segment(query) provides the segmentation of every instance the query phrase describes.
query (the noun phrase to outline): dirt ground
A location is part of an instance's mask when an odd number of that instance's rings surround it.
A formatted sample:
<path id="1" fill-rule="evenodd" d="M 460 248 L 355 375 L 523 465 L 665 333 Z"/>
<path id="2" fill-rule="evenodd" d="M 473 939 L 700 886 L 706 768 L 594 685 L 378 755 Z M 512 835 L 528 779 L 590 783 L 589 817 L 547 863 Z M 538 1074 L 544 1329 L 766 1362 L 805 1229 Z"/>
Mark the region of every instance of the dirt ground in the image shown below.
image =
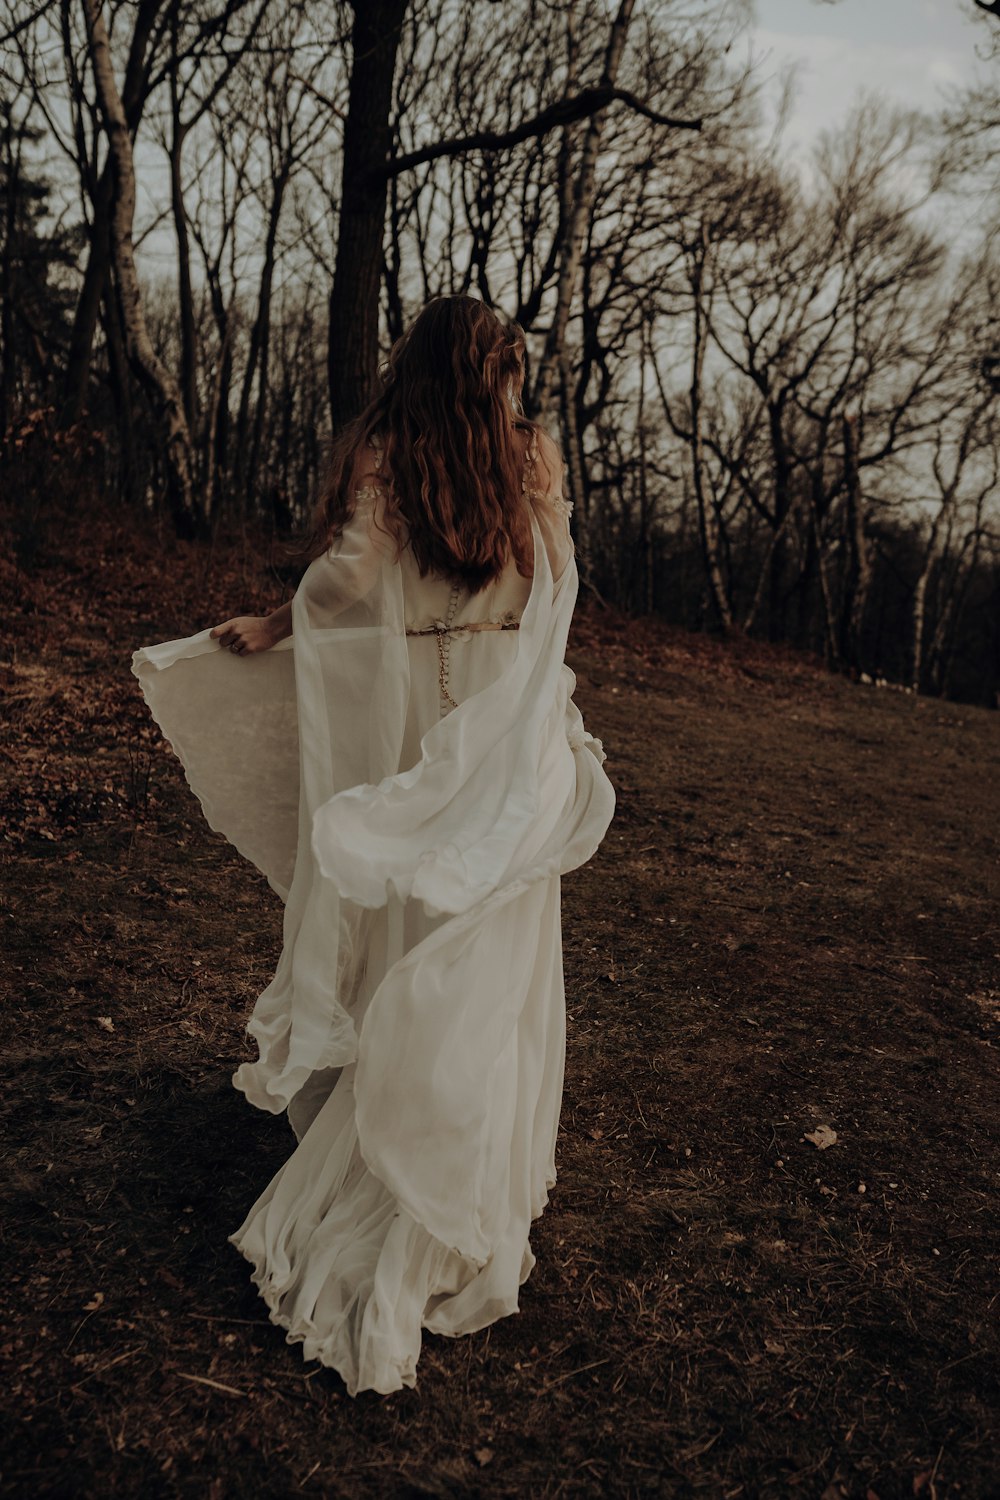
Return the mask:
<path id="1" fill-rule="evenodd" d="M 287 1120 L 254 1112 L 229 1078 L 253 1049 L 242 1027 L 280 952 L 280 906 L 262 878 L 205 826 L 176 764 L 157 738 L 127 666 L 131 650 L 279 600 L 252 536 L 213 548 L 64 516 L 21 568 L 0 570 L 6 734 L 0 764 L 0 816 L 5 843 L 6 1170 L 3 1177 L 2 1494 L 29 1497 L 537 1496 L 982 1500 L 999 1496 L 997 1066 L 1000 1031 L 1000 715 L 847 682 L 788 652 L 744 642 L 723 644 L 581 608 L 570 655 L 588 728 L 603 739 L 620 808 L 599 856 L 563 883 L 569 1046 L 557 1183 L 531 1238 L 538 1259 L 516 1315 L 459 1341 L 426 1334 L 415 1391 L 348 1398 L 339 1377 L 285 1343 L 227 1238 L 293 1147 Z"/>

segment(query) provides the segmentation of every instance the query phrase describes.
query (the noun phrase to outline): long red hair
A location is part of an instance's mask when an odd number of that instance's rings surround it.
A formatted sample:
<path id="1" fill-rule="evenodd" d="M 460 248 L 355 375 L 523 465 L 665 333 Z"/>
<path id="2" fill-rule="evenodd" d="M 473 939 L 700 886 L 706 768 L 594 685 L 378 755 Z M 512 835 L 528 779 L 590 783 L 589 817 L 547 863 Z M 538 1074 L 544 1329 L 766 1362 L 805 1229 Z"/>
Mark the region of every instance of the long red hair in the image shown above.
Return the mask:
<path id="1" fill-rule="evenodd" d="M 531 575 L 533 556 L 530 513 L 522 492 L 528 443 L 543 430 L 521 414 L 520 399 L 524 381 L 525 340 L 521 329 L 472 296 L 457 295 L 432 299 L 394 346 L 380 372 L 382 390 L 335 438 L 324 483 L 307 537 L 295 555 L 304 562 L 322 554 L 340 534 L 354 511 L 354 492 L 359 480 L 375 483 L 385 498 L 380 521 L 401 547 L 410 546 L 422 575 L 433 573 L 459 579 L 476 593 L 496 578 L 512 555 L 522 576 Z M 381 464 L 374 475 L 372 446 L 381 450 Z M 544 489 L 549 476 L 542 471 L 536 480 Z"/>

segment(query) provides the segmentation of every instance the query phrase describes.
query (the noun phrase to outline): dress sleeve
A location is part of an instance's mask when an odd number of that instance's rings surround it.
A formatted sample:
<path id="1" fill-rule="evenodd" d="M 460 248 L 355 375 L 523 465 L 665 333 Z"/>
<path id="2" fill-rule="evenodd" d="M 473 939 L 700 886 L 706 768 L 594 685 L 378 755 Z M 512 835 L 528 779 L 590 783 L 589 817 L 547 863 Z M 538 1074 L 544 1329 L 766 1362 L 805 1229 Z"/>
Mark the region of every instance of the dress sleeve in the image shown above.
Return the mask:
<path id="1" fill-rule="evenodd" d="M 537 439 L 533 432 L 529 446 L 525 477 L 523 488 L 533 508 L 547 553 L 554 583 L 558 582 L 575 551 L 570 525 L 573 506 L 564 494 L 565 467 L 560 450 L 552 440 L 547 442 L 544 466 L 539 466 Z"/>
<path id="2" fill-rule="evenodd" d="M 380 517 L 382 498 L 380 490 L 374 485 L 363 485 L 354 490 L 355 508 L 342 533 L 323 554 L 309 565 L 299 585 L 300 603 L 313 630 L 321 630 L 337 619 L 342 625 L 348 622 L 339 618 L 355 606 L 364 610 L 380 578 L 384 561 L 394 559 L 396 547 L 395 537 L 384 527 Z"/>

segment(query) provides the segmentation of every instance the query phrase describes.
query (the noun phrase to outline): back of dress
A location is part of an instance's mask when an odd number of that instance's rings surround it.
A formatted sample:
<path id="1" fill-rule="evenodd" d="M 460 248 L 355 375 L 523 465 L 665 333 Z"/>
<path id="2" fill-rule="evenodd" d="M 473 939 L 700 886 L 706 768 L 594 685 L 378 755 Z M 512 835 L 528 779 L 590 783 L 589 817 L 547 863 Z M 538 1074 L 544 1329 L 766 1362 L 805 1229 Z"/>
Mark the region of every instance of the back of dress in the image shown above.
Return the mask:
<path id="1" fill-rule="evenodd" d="M 202 633 L 135 652 L 132 666 L 210 821 L 265 872 L 285 902 L 282 954 L 245 1027 L 260 1055 L 241 1064 L 232 1081 L 256 1108 L 288 1114 L 298 1145 L 227 1240 L 245 1257 L 272 1318 L 305 1355 L 339 1371 L 351 1396 L 368 1389 L 386 1393 L 414 1385 L 423 1329 L 455 1337 L 518 1311 L 520 1289 L 535 1262 L 528 1235 L 552 1188 L 566 1046 L 559 878 L 592 857 L 615 807 L 599 744 L 584 729 L 563 655 L 578 584 L 558 462 L 544 493 L 534 493 L 529 452 L 525 488 L 535 546 L 532 580 L 509 564 L 494 584 L 476 595 L 444 578 L 421 578 L 408 548 L 399 556 L 377 518 L 378 494 L 369 487 L 337 542 L 307 568 L 293 601 L 293 635 L 283 645 L 244 661 Z"/>
<path id="2" fill-rule="evenodd" d="M 519 573 L 515 558 L 509 558 L 503 572 L 482 590 L 473 594 L 467 587 L 439 574 L 421 576 L 410 547 L 403 547 L 400 558 L 410 670 L 410 697 L 400 765 L 401 771 L 419 760 L 421 739 L 434 722 L 499 678 L 516 650 L 521 619 L 531 593 L 532 578 Z M 533 432 L 526 454 L 522 491 L 538 522 L 554 582 L 558 581 L 574 552 L 568 523 L 572 507 L 562 496 L 562 467 L 554 448 L 546 466 L 551 479 L 545 487 L 538 484 L 537 444 Z"/>

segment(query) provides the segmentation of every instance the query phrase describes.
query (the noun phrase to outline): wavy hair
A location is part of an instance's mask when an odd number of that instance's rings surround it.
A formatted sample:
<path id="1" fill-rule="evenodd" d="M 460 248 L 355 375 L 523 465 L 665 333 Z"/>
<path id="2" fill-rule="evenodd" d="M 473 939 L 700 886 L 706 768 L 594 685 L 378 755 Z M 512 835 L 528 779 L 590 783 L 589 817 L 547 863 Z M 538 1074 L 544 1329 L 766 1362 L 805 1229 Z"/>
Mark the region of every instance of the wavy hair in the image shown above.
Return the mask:
<path id="1" fill-rule="evenodd" d="M 381 390 L 334 439 L 325 479 L 305 540 L 291 554 L 304 563 L 322 554 L 340 534 L 353 513 L 357 480 L 371 469 L 364 452 L 369 445 L 381 448 L 381 462 L 373 481 L 385 497 L 380 524 L 395 537 L 399 549 L 409 545 L 422 575 L 435 573 L 460 580 L 477 593 L 498 576 L 512 555 L 522 576 L 531 576 L 533 557 L 530 515 L 522 490 L 528 448 L 517 434 L 537 435 L 543 430 L 524 416 L 520 404 L 525 372 L 525 341 L 522 329 L 473 297 L 455 294 L 432 299 L 394 345 L 380 370 Z"/>

